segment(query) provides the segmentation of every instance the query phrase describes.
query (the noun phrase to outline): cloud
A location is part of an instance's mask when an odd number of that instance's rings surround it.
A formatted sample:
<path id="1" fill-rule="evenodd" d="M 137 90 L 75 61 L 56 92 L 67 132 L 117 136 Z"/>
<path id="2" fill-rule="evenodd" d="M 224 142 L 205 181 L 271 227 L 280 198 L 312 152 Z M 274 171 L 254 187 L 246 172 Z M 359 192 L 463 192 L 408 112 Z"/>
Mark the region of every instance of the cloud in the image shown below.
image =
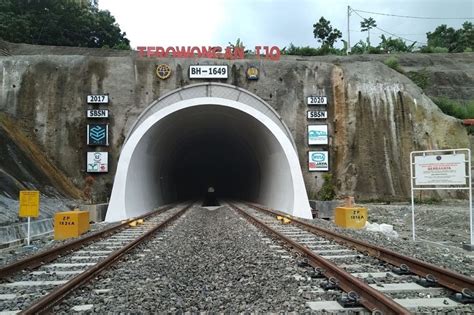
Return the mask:
<path id="1" fill-rule="evenodd" d="M 290 43 L 300 46 L 319 46 L 313 35 L 313 25 L 322 16 L 330 20 L 332 26 L 342 31 L 343 39 L 347 39 L 347 6 L 359 10 L 401 15 L 444 17 L 474 17 L 474 5 L 472 0 L 373 0 L 369 2 L 365 0 L 205 0 L 198 1 L 190 0 L 156 1 L 137 0 L 133 2 L 112 0 L 99 0 L 100 9 L 108 9 L 116 18 L 121 27 L 131 41 L 133 47 L 145 45 L 159 46 L 180 45 L 216 45 L 225 46 L 230 42 L 234 43 L 239 37 L 249 49 L 254 49 L 255 45 L 278 46 L 282 48 Z M 409 19 L 358 12 L 359 16 L 353 12 L 350 17 L 351 41 L 352 46 L 358 41 L 366 39 L 367 33 L 360 33 L 360 22 L 363 18 L 374 17 L 379 28 L 407 39 L 414 40 L 422 43 L 426 42 L 426 32 L 432 31 L 439 25 L 444 24 L 459 28 L 465 20 L 449 20 Z M 375 29 L 371 31 L 371 43 L 377 44 L 382 31 Z"/>

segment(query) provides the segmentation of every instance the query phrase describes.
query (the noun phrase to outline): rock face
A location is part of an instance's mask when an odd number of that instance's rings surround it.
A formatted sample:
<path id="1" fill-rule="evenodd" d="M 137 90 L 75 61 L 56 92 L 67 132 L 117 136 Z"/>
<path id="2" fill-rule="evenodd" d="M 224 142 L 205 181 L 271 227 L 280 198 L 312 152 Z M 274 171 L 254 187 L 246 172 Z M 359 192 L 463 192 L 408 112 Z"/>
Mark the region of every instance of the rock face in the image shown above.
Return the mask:
<path id="1" fill-rule="evenodd" d="M 296 58 L 290 55 L 277 62 L 250 59 L 231 61 L 223 60 L 155 59 L 139 58 L 135 53 L 104 50 L 42 47 L 1 43 L 1 65 L 0 112 L 16 125 L 17 131 L 39 147 L 45 158 L 67 177 L 75 188 L 66 191 L 46 175 L 44 180 L 70 196 L 85 186 L 86 152 L 90 149 L 86 144 L 86 94 L 108 93 L 110 97 L 109 173 L 95 176 L 92 185 L 93 201 L 107 201 L 113 182 L 113 177 L 122 144 L 134 121 L 149 104 L 161 96 L 180 87 L 199 82 L 189 79 L 188 68 L 190 64 L 229 64 L 230 78 L 219 81 L 246 89 L 260 97 L 276 110 L 290 130 L 296 143 L 308 193 L 311 199 L 322 185 L 321 174 L 309 172 L 306 164 L 309 147 L 307 143 L 306 95 L 326 95 L 329 101 L 327 122 L 329 126 L 330 140 L 329 150 L 331 159 L 330 170 L 338 195 L 354 195 L 360 199 L 404 199 L 410 197 L 409 153 L 413 150 L 469 147 L 469 138 L 460 121 L 443 114 L 421 89 L 405 76 L 385 66 L 381 56 L 327 57 Z M 459 90 L 452 78 L 458 78 L 467 84 L 474 82 L 474 53 L 450 55 L 400 55 L 400 64 L 415 72 L 418 60 L 434 79 L 428 91 L 435 95 L 439 93 L 464 99 L 474 99 L 473 84 Z M 160 63 L 169 64 L 173 73 L 169 79 L 161 80 L 156 77 L 155 68 Z M 245 71 L 250 64 L 260 69 L 259 81 L 247 81 Z M 16 177 L 16 169 L 7 162 L 0 164 L 0 171 Z M 17 188 L 7 183 L 0 190 L 12 195 Z M 9 134 L 1 132 L 0 139 L 2 144 L 9 140 Z"/>

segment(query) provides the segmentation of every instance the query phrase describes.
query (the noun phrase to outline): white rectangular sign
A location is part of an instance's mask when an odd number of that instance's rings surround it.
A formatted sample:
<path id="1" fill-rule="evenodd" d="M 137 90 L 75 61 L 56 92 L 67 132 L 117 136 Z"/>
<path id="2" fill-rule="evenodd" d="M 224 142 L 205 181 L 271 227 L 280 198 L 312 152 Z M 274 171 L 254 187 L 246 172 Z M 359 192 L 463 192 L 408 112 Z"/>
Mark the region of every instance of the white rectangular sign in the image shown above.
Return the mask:
<path id="1" fill-rule="evenodd" d="M 307 118 L 310 119 L 327 119 L 327 111 L 319 111 L 309 110 L 311 111 L 307 111 Z"/>
<path id="2" fill-rule="evenodd" d="M 309 171 L 329 171 L 329 156 L 328 151 L 309 151 L 308 166 Z"/>
<path id="3" fill-rule="evenodd" d="M 97 173 L 103 173 L 108 172 L 108 152 L 87 152 L 87 172 L 92 173 L 90 172 Z"/>
<path id="4" fill-rule="evenodd" d="M 109 102 L 109 95 L 88 95 L 87 98 L 87 103 L 90 104 L 108 104 Z"/>
<path id="5" fill-rule="evenodd" d="M 308 144 L 311 145 L 327 145 L 328 143 L 328 127 L 325 123 L 324 125 L 309 125 L 308 128 Z"/>
<path id="6" fill-rule="evenodd" d="M 325 96 L 308 96 L 307 99 L 307 104 L 310 105 L 327 105 L 327 97 Z"/>
<path id="7" fill-rule="evenodd" d="M 466 185 L 466 177 L 465 154 L 450 154 L 448 155 L 437 155 L 415 156 L 415 170 L 414 168 L 415 185 Z"/>
<path id="8" fill-rule="evenodd" d="M 191 65 L 189 69 L 189 75 L 190 79 L 224 79 L 228 78 L 228 65 Z"/>
<path id="9" fill-rule="evenodd" d="M 108 118 L 109 116 L 109 110 L 107 109 L 90 109 L 88 110 L 87 111 L 87 118 Z"/>

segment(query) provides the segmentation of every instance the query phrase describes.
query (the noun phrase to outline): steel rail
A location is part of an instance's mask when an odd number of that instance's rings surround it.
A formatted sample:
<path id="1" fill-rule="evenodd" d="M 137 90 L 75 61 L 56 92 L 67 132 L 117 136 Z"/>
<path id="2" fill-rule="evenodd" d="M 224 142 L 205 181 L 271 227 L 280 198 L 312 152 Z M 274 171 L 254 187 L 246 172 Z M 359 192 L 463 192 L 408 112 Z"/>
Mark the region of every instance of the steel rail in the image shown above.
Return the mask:
<path id="1" fill-rule="evenodd" d="M 120 224 L 97 232 L 83 238 L 77 239 L 59 246 L 52 248 L 30 256 L 0 268 L 0 279 L 5 279 L 20 271 L 27 269 L 35 269 L 46 263 L 50 262 L 68 253 L 108 235 L 116 233 L 128 226 L 129 223 L 139 219 L 145 219 L 149 217 L 166 211 L 175 206 L 175 203 L 164 207 L 155 211 L 150 212 L 139 217 L 127 220 L 126 222 Z"/>
<path id="2" fill-rule="evenodd" d="M 424 278 L 434 276 L 438 284 L 457 292 L 462 292 L 466 289 L 474 291 L 474 278 L 463 275 L 420 260 L 415 258 L 403 255 L 391 250 L 343 235 L 333 231 L 324 228 L 318 227 L 291 216 L 291 224 L 299 225 L 305 228 L 310 232 L 333 240 L 337 242 L 353 248 L 366 254 L 377 258 L 388 263 L 398 267 L 404 265 L 408 266 L 410 272 Z M 259 205 L 249 203 L 245 203 L 251 207 L 271 215 L 288 215 L 273 210 L 267 209 Z"/>
<path id="3" fill-rule="evenodd" d="M 84 284 L 117 261 L 125 254 L 144 241 L 150 238 L 156 232 L 164 228 L 178 218 L 194 204 L 190 203 L 169 218 L 159 224 L 135 240 L 120 249 L 115 251 L 106 258 L 70 280 L 64 284 L 54 289 L 49 293 L 41 298 L 24 310 L 18 314 L 40 314 L 48 312 L 51 308 L 62 300 L 75 289 Z"/>
<path id="4" fill-rule="evenodd" d="M 249 220 L 277 237 L 301 253 L 308 259 L 308 263 L 314 267 L 318 267 L 322 269 L 322 274 L 329 279 L 334 278 L 337 280 L 337 286 L 347 293 L 352 292 L 356 292 L 360 298 L 358 302 L 372 312 L 380 314 L 411 314 L 411 312 L 393 300 L 352 275 L 346 271 L 338 267 L 334 264 L 318 255 L 305 246 L 294 241 L 283 234 L 275 230 L 266 224 L 235 205 L 230 204 L 230 206 Z"/>

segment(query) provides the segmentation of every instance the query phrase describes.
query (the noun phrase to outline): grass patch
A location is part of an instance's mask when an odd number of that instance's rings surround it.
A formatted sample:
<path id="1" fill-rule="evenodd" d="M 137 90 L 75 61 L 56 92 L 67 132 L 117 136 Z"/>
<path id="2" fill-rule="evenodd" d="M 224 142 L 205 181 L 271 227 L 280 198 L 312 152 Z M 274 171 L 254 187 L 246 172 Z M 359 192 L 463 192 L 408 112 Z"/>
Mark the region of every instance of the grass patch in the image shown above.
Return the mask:
<path id="1" fill-rule="evenodd" d="M 415 72 L 415 71 L 407 73 L 407 76 L 418 86 L 422 89 L 424 90 L 430 86 L 431 84 L 431 80 L 429 74 L 429 72 L 425 69 L 419 70 L 421 71 Z"/>
<path id="2" fill-rule="evenodd" d="M 387 66 L 400 73 L 404 73 L 403 69 L 401 67 L 397 58 L 392 56 L 383 61 L 386 66 Z"/>
<path id="3" fill-rule="evenodd" d="M 455 117 L 459 119 L 469 119 L 474 118 L 474 100 L 463 102 L 461 102 L 444 97 L 436 97 L 438 98 L 433 98 L 433 102 L 441 109 L 443 113 Z M 474 134 L 474 126 L 467 126 L 468 134 Z"/>
<path id="4" fill-rule="evenodd" d="M 474 100 L 469 101 L 465 102 L 461 102 L 444 97 L 438 97 L 433 99 L 434 103 L 446 114 L 460 119 L 465 119 L 474 118 Z"/>

